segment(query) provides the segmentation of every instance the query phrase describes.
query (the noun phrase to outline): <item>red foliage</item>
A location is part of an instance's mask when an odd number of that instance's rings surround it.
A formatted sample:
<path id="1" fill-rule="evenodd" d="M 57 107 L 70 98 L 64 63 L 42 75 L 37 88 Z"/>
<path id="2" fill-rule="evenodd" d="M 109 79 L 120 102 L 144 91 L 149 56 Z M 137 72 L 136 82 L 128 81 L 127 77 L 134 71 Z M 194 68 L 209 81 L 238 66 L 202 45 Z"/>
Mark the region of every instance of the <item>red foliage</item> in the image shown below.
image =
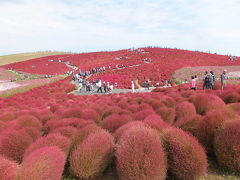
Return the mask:
<path id="1" fill-rule="evenodd" d="M 7 111 L 0 114 L 0 120 L 4 122 L 9 121 L 15 119 L 16 116 L 15 115 L 13 112 L 9 112 Z"/>
<path id="2" fill-rule="evenodd" d="M 213 155 L 213 142 L 215 134 L 215 131 L 226 121 L 227 121 L 231 120 L 235 118 L 235 116 L 230 116 L 229 118 L 227 110 L 222 109 L 220 110 L 209 111 L 203 119 L 199 124 L 196 131 L 196 136 L 200 142 L 205 148 L 209 154 L 209 155 Z"/>
<path id="3" fill-rule="evenodd" d="M 133 120 L 132 119 L 129 115 L 127 115 L 111 114 L 110 116 L 106 117 L 103 121 L 103 127 L 111 132 L 116 132 L 114 131 L 123 125 Z"/>
<path id="4" fill-rule="evenodd" d="M 19 168 L 18 164 L 0 155 L 0 175 L 1 175 L 0 179 L 3 180 L 11 180 L 16 179 L 17 173 L 17 172 Z"/>
<path id="5" fill-rule="evenodd" d="M 152 114 L 155 114 L 153 110 L 149 109 L 145 109 L 147 110 L 142 110 L 135 113 L 134 118 L 136 120 L 141 120 L 142 121 L 143 120 L 148 116 Z"/>
<path id="6" fill-rule="evenodd" d="M 146 127 L 146 124 L 141 121 L 132 121 L 134 122 L 130 122 L 122 126 L 115 131 L 114 136 L 115 137 L 118 142 L 119 140 L 124 133 L 129 129 L 133 128 L 134 127 Z"/>
<path id="7" fill-rule="evenodd" d="M 35 179 L 40 180 L 57 180 L 61 179 L 64 168 L 65 162 L 65 154 L 57 147 L 50 146 L 50 147 L 47 146 L 36 150 L 29 155 L 23 162 L 20 167 L 17 178 L 19 180 L 31 180 Z"/>
<path id="8" fill-rule="evenodd" d="M 235 103 L 240 102 L 240 97 L 239 93 L 235 92 L 233 92 L 229 91 L 231 92 L 226 92 L 222 97 L 222 98 L 226 104 L 233 103 Z"/>
<path id="9" fill-rule="evenodd" d="M 227 108 L 231 109 L 236 112 L 240 115 L 240 103 L 230 103 L 232 104 L 228 104 L 227 107 Z"/>
<path id="10" fill-rule="evenodd" d="M 234 120 L 236 121 L 231 121 L 225 122 L 223 126 L 219 129 L 216 131 L 214 141 L 214 151 L 218 162 L 222 167 L 234 172 L 239 173 L 240 171 L 240 148 L 239 143 L 240 145 L 240 138 L 239 140 L 240 134 L 240 121 L 238 120 Z"/>
<path id="11" fill-rule="evenodd" d="M 40 121 L 34 116 L 30 115 L 23 115 L 16 119 L 16 124 L 22 127 L 33 127 L 39 130 L 42 130 L 42 125 Z"/>
<path id="12" fill-rule="evenodd" d="M 176 119 L 185 118 L 187 118 L 192 117 L 196 115 L 196 110 L 194 105 L 193 104 L 186 101 L 184 101 L 177 105 L 176 110 Z"/>
<path id="13" fill-rule="evenodd" d="M 176 114 L 175 109 L 171 108 L 170 108 L 163 106 L 156 110 L 156 113 L 160 115 L 164 121 L 171 125 L 174 123 Z"/>
<path id="14" fill-rule="evenodd" d="M 56 133 L 57 134 L 50 134 L 46 136 L 41 137 L 39 138 L 29 146 L 26 150 L 24 154 L 24 159 L 26 159 L 31 153 L 37 149 L 49 146 L 56 146 L 61 149 L 61 150 L 67 154 L 68 154 L 69 149 L 70 145 L 70 140 L 67 138 L 61 135 Z"/>
<path id="15" fill-rule="evenodd" d="M 0 154 L 1 154 L 9 158 L 18 162 L 21 162 L 26 148 L 33 142 L 33 138 L 29 136 L 29 134 L 24 130 L 26 129 L 17 129 L 19 130 L 13 129 L 7 129 L 7 130 L 1 133 L 0 136 Z"/>
<path id="16" fill-rule="evenodd" d="M 104 131 L 102 131 L 97 133 L 89 135 L 83 142 L 79 144 L 75 150 L 72 153 L 70 157 L 70 168 L 74 175 L 79 178 L 82 179 L 89 179 L 95 177 L 103 172 L 111 161 L 111 160 L 113 156 L 114 146 L 114 139 L 111 134 L 108 133 Z"/>
<path id="17" fill-rule="evenodd" d="M 143 179 L 160 180 L 166 178 L 166 170 L 167 166 L 166 159 L 158 133 L 151 129 L 146 127 L 134 127 L 126 131 L 127 132 L 123 134 L 117 147 L 116 154 L 116 159 L 117 171 L 120 179 L 126 179 L 130 180 Z"/>
<path id="18" fill-rule="evenodd" d="M 145 123 L 152 128 L 153 128 L 161 132 L 164 129 L 168 127 L 169 127 L 169 125 L 163 121 L 161 117 L 155 114 L 152 114 L 148 116 L 144 119 L 144 123 Z"/>
<path id="19" fill-rule="evenodd" d="M 82 118 L 86 120 L 92 120 L 96 122 L 97 122 L 100 116 L 99 115 L 95 110 L 91 109 L 85 109 L 83 110 L 82 111 Z"/>
<path id="20" fill-rule="evenodd" d="M 203 93 L 201 94 L 197 94 L 193 99 L 193 104 L 195 105 L 197 113 L 201 114 L 202 115 L 206 114 L 209 111 L 215 109 L 219 109 L 224 107 L 225 105 L 225 103 L 218 97 L 214 95 L 207 94 L 203 94 Z"/>
<path id="21" fill-rule="evenodd" d="M 183 118 L 177 119 L 175 123 L 174 124 L 175 127 L 178 127 L 185 131 L 186 131 L 194 135 L 196 134 L 196 131 L 200 122 L 201 122 L 203 118 L 202 116 L 197 114 L 198 115 Z"/>
<path id="22" fill-rule="evenodd" d="M 203 176 L 207 173 L 207 158 L 203 148 L 202 147 L 193 136 L 190 135 L 179 129 L 175 128 L 169 128 L 164 131 L 163 134 L 164 147 L 167 153 L 168 157 L 168 164 L 169 170 L 172 176 L 173 176 L 177 179 L 192 180 L 196 180 Z"/>
<path id="23" fill-rule="evenodd" d="M 61 115 L 60 114 L 61 118 L 81 118 L 82 114 L 82 109 L 79 107 L 72 107 L 74 108 L 69 108 L 63 111 Z"/>
<path id="24" fill-rule="evenodd" d="M 66 137 L 70 139 L 71 139 L 76 135 L 77 131 L 77 129 L 73 127 L 69 126 L 64 126 L 66 127 L 60 127 L 52 130 L 50 133 L 57 133 L 61 134 L 61 135 Z"/>
<path id="25" fill-rule="evenodd" d="M 75 149 L 78 145 L 82 142 L 91 134 L 97 133 L 101 131 L 102 131 L 104 130 L 100 127 L 94 124 L 90 124 L 84 127 L 80 128 L 73 138 L 72 141 L 71 146 L 71 150 Z"/>

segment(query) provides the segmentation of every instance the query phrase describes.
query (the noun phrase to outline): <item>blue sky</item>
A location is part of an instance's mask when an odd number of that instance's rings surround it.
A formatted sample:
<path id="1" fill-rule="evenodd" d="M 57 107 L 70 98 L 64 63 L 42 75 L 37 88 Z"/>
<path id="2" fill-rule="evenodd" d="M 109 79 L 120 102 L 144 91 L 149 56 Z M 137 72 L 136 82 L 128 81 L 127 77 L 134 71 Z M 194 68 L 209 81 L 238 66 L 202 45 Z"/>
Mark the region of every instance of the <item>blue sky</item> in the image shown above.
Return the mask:
<path id="1" fill-rule="evenodd" d="M 16 53 L 49 50 L 80 52 L 85 52 L 124 49 L 134 47 L 156 46 L 177 48 L 210 52 L 224 54 L 240 55 L 240 23 L 238 23 L 240 15 L 240 0 L 234 0 L 164 0 L 78 0 L 0 0 L 0 55 Z"/>

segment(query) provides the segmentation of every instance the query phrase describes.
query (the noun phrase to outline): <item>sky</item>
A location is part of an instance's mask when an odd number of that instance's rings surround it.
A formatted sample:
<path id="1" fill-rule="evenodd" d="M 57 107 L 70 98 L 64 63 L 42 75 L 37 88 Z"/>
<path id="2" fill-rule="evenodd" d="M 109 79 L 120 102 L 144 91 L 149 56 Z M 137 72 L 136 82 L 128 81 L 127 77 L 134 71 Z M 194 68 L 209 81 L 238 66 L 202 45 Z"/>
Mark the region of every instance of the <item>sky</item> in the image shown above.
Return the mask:
<path id="1" fill-rule="evenodd" d="M 240 0 L 0 0 L 0 55 L 50 50 L 54 51 L 79 52 L 107 51 L 151 46 L 175 48 L 201 51 L 214 53 L 235 55 L 240 56 Z"/>

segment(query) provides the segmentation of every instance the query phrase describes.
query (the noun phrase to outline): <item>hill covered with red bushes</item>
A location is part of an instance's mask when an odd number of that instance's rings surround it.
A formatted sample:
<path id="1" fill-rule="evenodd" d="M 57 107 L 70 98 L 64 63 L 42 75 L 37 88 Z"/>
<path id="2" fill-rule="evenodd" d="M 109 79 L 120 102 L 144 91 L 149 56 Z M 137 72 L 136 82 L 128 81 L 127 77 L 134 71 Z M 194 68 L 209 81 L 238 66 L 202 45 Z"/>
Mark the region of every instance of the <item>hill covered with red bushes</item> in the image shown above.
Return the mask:
<path id="1" fill-rule="evenodd" d="M 131 49 L 108 52 L 98 52 L 90 53 L 72 54 L 51 56 L 29 60 L 24 62 L 15 63 L 3 66 L 1 68 L 12 69 L 33 74 L 56 75 L 63 74 L 73 69 L 65 64 L 67 63 L 76 67 L 80 70 L 86 71 L 94 68 L 105 67 L 106 71 L 90 77 L 96 79 L 102 79 L 113 83 L 116 82 L 123 88 L 129 88 L 131 80 L 132 81 L 138 80 L 141 85 L 146 80 L 150 80 L 152 84 L 161 83 L 162 80 L 171 79 L 172 74 L 177 70 L 184 67 L 211 66 L 240 66 L 240 60 L 229 61 L 231 56 L 206 53 L 202 52 L 164 48 L 140 48 L 138 49 Z"/>

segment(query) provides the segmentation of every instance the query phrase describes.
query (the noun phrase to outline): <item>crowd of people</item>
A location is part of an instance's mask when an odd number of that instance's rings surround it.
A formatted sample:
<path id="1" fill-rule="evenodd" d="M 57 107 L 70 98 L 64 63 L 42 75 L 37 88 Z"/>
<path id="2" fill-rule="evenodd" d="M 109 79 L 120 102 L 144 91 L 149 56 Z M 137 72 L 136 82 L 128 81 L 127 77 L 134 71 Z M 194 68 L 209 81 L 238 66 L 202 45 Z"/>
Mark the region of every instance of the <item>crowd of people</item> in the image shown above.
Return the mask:
<path id="1" fill-rule="evenodd" d="M 206 71 L 203 79 L 203 87 L 204 91 L 206 89 L 214 89 L 214 84 L 216 80 L 213 71 L 207 72 L 209 71 Z M 226 75 L 227 70 L 224 70 L 220 77 L 221 85 L 221 87 L 222 89 L 226 88 L 227 82 L 227 78 L 228 80 L 227 73 Z M 197 75 L 191 77 L 190 89 L 195 90 L 197 89 L 198 85 L 198 79 Z"/>

